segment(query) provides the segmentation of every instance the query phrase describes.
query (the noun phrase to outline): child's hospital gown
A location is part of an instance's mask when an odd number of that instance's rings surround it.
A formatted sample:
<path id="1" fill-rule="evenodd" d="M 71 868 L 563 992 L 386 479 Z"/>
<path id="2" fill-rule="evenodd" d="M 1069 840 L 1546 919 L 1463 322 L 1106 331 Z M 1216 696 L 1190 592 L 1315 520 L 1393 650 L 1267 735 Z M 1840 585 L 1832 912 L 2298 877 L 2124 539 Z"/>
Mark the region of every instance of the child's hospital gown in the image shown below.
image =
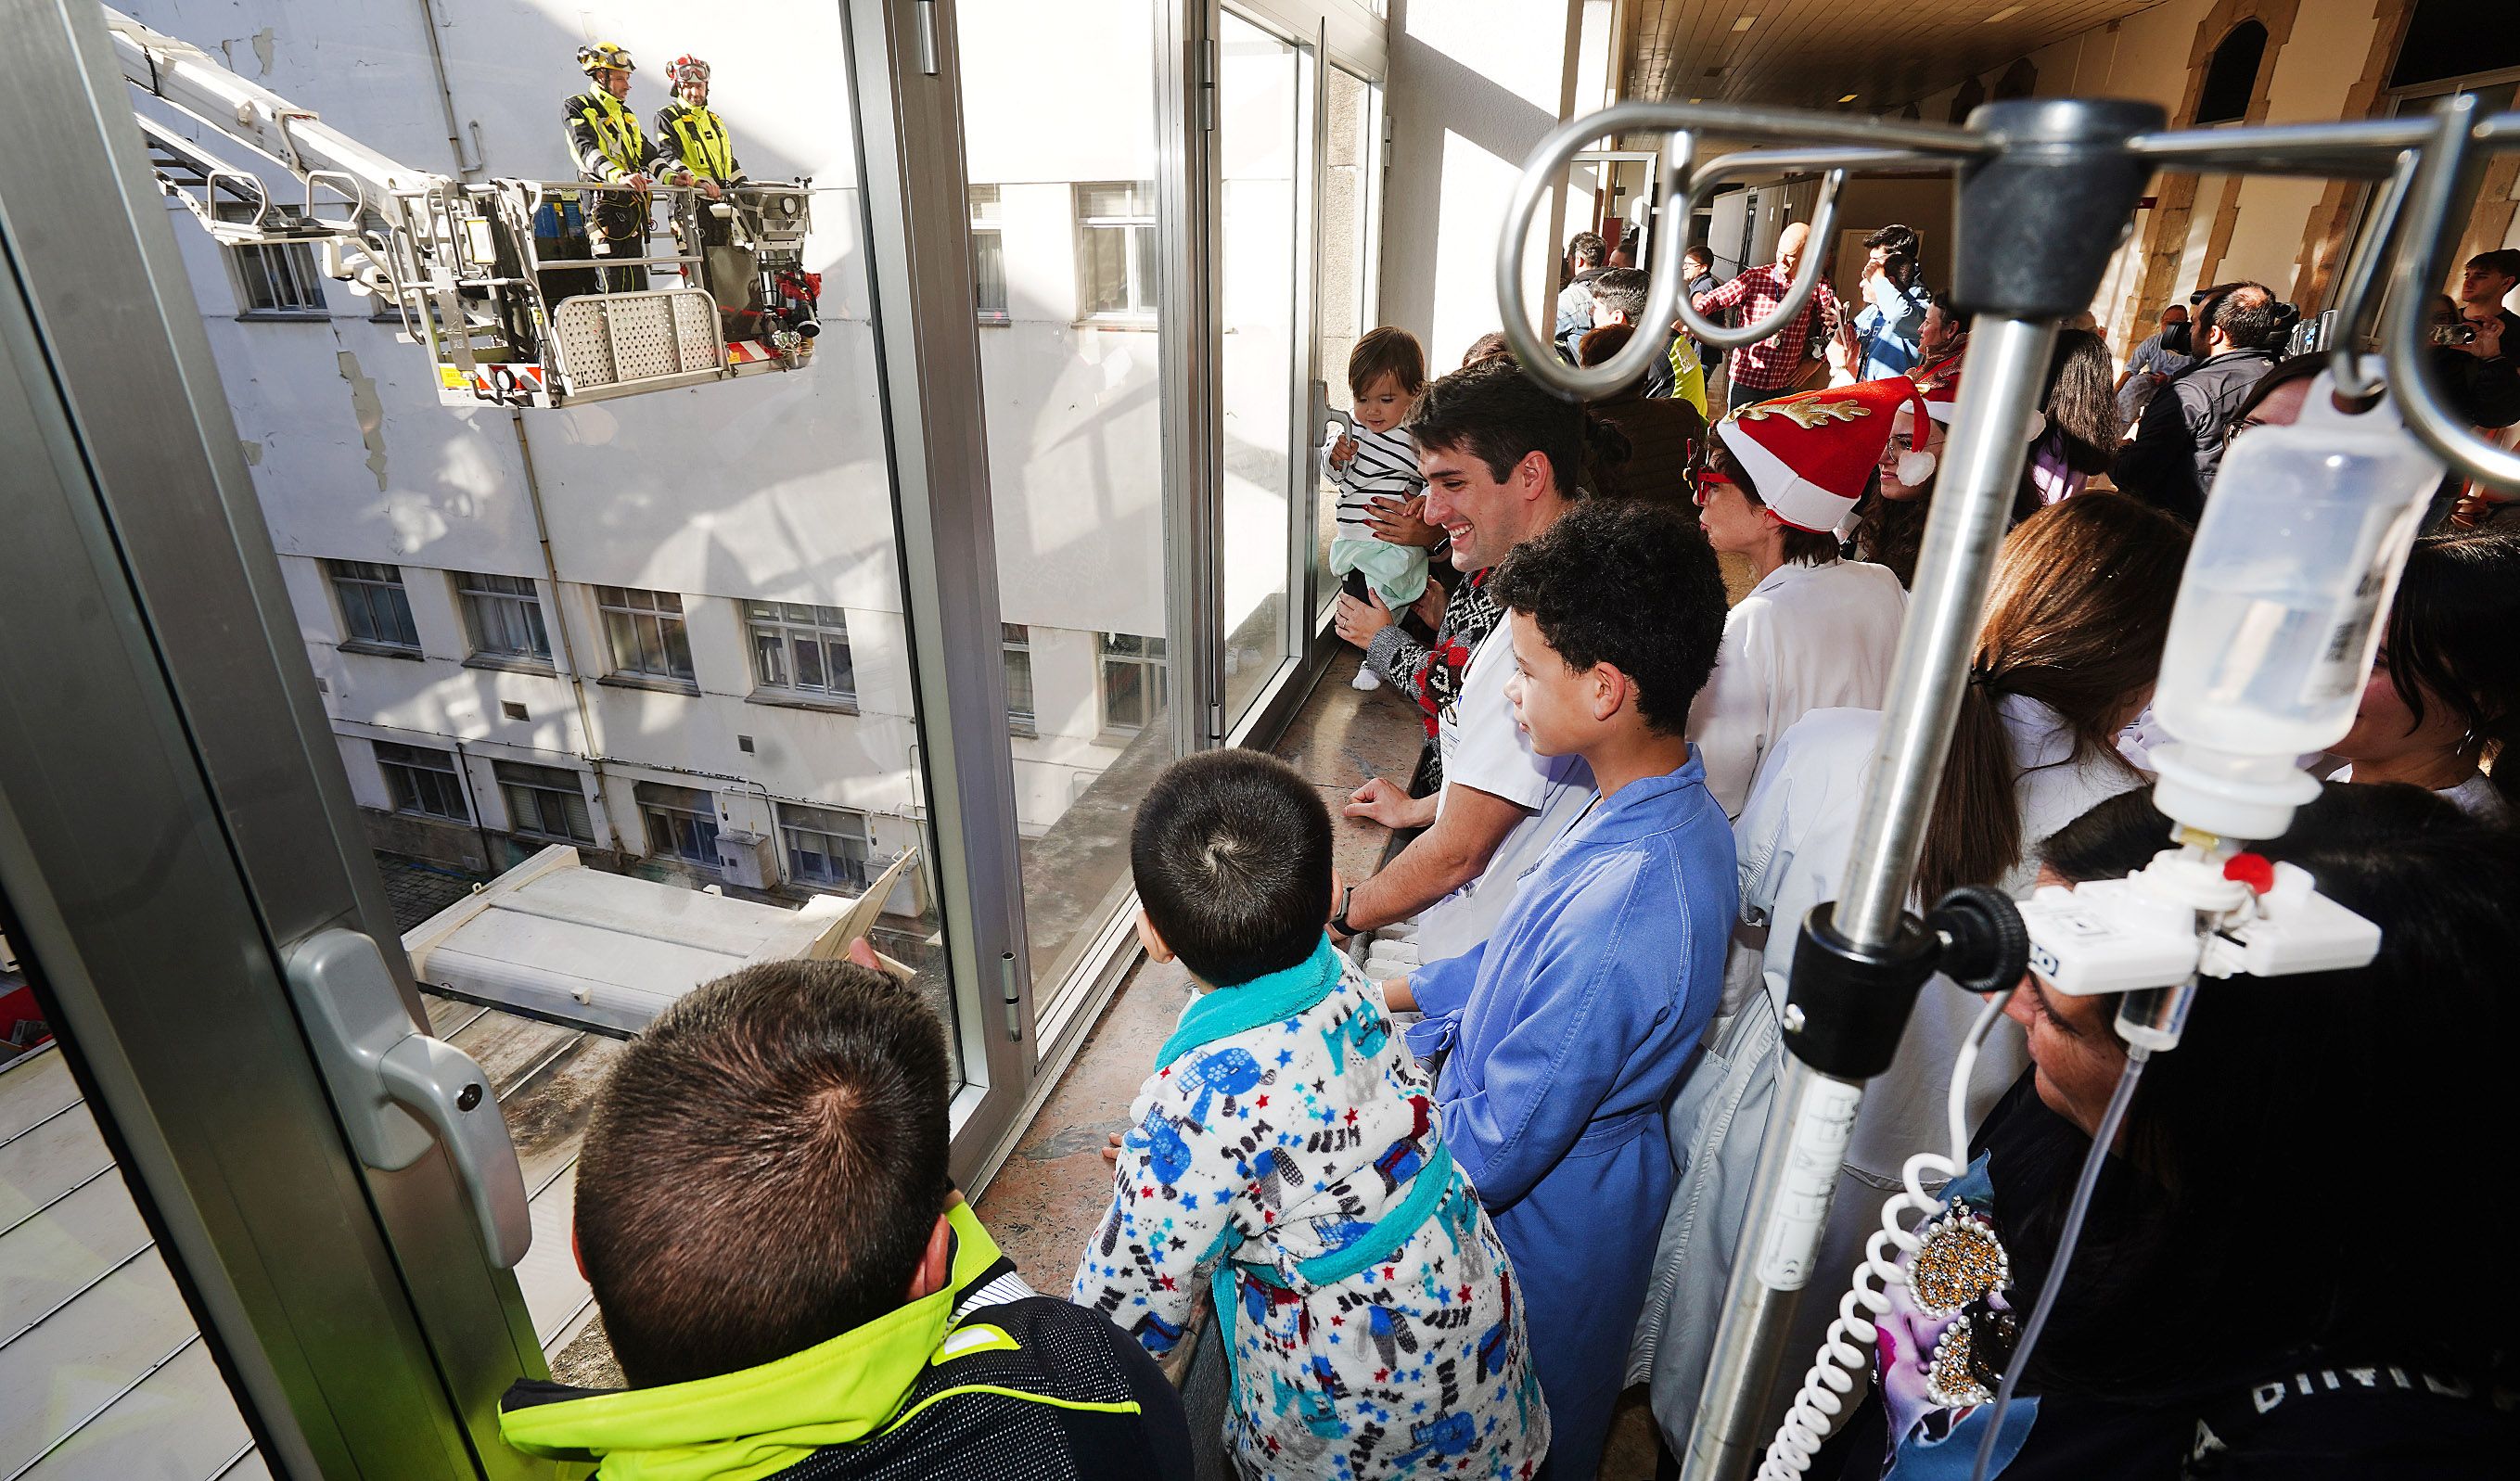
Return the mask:
<path id="1" fill-rule="evenodd" d="M 1547 1452 L 1548 1420 L 1529 1357 L 1519 1294 L 1492 1225 L 1436 1136 L 1430 1088 L 1394 1030 L 1377 988 L 1328 946 L 1303 965 L 1204 997 L 1191 1008 L 1131 1110 L 1136 1123 L 1119 1154 L 1113 1203 L 1076 1273 L 1071 1299 L 1102 1312 L 1158 1356 L 1179 1343 L 1203 1289 L 1214 1289 L 1232 1375 L 1226 1440 L 1245 1475 L 1348 1481 L 1404 1476 L 1528 1478 Z"/>

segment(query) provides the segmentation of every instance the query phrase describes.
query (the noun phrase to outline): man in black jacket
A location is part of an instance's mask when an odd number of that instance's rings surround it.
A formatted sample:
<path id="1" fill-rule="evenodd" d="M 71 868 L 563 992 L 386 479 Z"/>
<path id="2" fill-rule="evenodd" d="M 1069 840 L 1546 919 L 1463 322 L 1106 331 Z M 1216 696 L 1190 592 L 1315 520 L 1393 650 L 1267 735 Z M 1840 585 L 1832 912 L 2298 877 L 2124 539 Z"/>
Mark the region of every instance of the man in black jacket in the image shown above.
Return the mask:
<path id="1" fill-rule="evenodd" d="M 609 1391 L 520 1381 L 501 1400 L 502 1436 L 527 1455 L 688 1481 L 1041 1476 L 1184 1481 L 1192 1473 L 1187 1424 L 1178 1395 L 1140 1345 L 1101 1316 L 1026 1286 L 947 1180 L 950 1060 L 940 1021 L 912 989 L 884 974 L 861 940 L 846 961 L 757 964 L 693 991 L 630 1044 L 599 1092 L 578 1166 L 573 1243 L 629 1387 Z"/>
<path id="2" fill-rule="evenodd" d="M 2191 337 L 2199 362 L 2161 388 L 2144 409 L 2135 439 L 2119 452 L 2111 475 L 2118 488 L 2192 523 L 2199 517 L 2223 454 L 2231 418 L 2242 399 L 2277 358 L 2286 322 L 2272 292 L 2260 283 L 2244 282 L 2212 289 L 2195 312 Z"/>

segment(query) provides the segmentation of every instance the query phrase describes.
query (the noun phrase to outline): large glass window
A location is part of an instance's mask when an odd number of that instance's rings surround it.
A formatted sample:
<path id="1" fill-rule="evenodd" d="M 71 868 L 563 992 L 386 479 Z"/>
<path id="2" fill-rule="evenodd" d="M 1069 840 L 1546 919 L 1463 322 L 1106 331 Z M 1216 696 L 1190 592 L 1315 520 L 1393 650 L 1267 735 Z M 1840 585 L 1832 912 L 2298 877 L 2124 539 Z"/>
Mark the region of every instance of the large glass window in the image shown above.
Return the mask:
<path id="1" fill-rule="evenodd" d="M 1298 307 L 1311 267 L 1304 194 L 1310 175 L 1309 54 L 1228 11 L 1222 15 L 1217 144 L 1222 189 L 1221 215 L 1223 470 L 1221 623 L 1225 638 L 1225 725 L 1232 732 L 1294 651 L 1287 603 L 1293 525 L 1304 517 L 1295 494 L 1313 488 L 1313 474 L 1292 456 L 1297 385 L 1305 380 L 1305 344 L 1297 339 Z"/>
<path id="2" fill-rule="evenodd" d="M 332 561 L 325 563 L 338 606 L 348 645 L 399 652 L 417 652 L 420 646 L 409 599 L 398 565 L 363 561 Z"/>
<path id="3" fill-rule="evenodd" d="M 1328 408 L 1351 412 L 1353 399 L 1345 370 L 1357 339 L 1374 324 L 1373 267 L 1378 251 L 1381 88 L 1334 65 L 1325 76 L 1327 153 L 1322 162 L 1321 278 L 1316 303 L 1320 375 Z M 1328 548 L 1335 529 L 1336 487 L 1325 476 L 1317 476 L 1314 517 L 1314 596 L 1323 613 L 1335 602 L 1339 587 L 1328 575 Z"/>
<path id="4" fill-rule="evenodd" d="M 1137 798 L 1174 749 L 1166 669 L 1168 590 L 1162 305 L 1164 225 L 1158 225 L 1155 0 L 1082 0 L 1057 7 L 1016 0 L 961 0 L 957 16 L 968 183 L 974 202 L 995 202 L 1010 327 L 979 336 L 1003 632 L 1002 644 L 1029 962 L 1036 1013 L 1055 1025 L 1105 947 L 1130 891 L 1126 832 Z M 1038 107 L 1043 77 L 1093 78 L 1058 102 L 1058 127 L 1045 127 Z M 978 243 L 974 277 L 988 282 L 991 245 Z M 1123 650 L 1106 665 L 1112 638 Z"/>

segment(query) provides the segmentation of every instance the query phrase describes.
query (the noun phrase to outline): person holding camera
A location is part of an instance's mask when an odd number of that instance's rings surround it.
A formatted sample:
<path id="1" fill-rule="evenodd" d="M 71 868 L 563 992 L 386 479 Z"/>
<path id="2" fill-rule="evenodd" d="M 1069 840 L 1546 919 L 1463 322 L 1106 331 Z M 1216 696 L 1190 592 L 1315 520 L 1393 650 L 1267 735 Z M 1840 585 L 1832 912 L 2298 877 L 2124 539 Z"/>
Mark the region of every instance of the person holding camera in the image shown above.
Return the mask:
<path id="1" fill-rule="evenodd" d="M 1868 254 L 1860 274 L 1859 294 L 1866 306 L 1852 319 L 1858 351 L 1856 380 L 1869 381 L 1906 374 L 1919 360 L 1919 337 L 1931 296 L 1917 281 L 1919 239 L 1913 228 L 1894 223 L 1874 231 L 1864 240 Z"/>
<path id="2" fill-rule="evenodd" d="M 2144 409 L 2135 438 L 2119 452 L 2111 475 L 2118 488 L 2192 524 L 2198 519 L 2221 460 L 2232 415 L 2254 385 L 2275 362 L 2297 313 L 2260 283 L 2242 282 L 2205 290 L 2196 304 L 2188 337 L 2194 346 L 2174 342 L 2174 327 L 2166 326 L 2162 336 L 2164 349 L 2195 354 L 2197 363 L 2163 386 Z"/>

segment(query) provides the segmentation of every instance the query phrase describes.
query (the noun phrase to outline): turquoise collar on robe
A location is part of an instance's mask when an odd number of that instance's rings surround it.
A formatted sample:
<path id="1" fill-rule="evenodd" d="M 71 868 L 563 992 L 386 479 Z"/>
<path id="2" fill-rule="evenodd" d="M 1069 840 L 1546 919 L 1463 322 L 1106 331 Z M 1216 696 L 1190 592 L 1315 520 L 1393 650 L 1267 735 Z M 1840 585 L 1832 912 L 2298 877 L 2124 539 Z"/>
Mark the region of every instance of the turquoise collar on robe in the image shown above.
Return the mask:
<path id="1" fill-rule="evenodd" d="M 1325 933 L 1314 953 L 1299 965 L 1238 984 L 1215 988 L 1191 1006 L 1158 1053 L 1156 1064 L 1166 1065 L 1195 1047 L 1285 1019 L 1319 1004 L 1334 991 L 1340 980 L 1344 961 Z"/>

